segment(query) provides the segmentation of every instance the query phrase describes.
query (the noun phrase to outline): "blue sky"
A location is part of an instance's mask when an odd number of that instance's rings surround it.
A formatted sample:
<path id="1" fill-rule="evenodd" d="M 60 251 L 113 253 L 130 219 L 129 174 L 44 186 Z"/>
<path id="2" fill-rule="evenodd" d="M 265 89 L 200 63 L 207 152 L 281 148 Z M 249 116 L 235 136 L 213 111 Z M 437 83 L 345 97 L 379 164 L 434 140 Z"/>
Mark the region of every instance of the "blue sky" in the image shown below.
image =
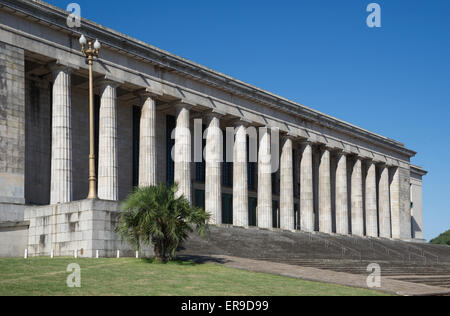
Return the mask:
<path id="1" fill-rule="evenodd" d="M 424 212 L 425 238 L 430 239 L 450 228 L 450 203 L 445 199 L 450 192 L 450 168 L 446 165 L 450 158 L 450 149 L 447 138 L 450 134 L 450 21 L 450 0 L 400 0 L 378 1 L 382 10 L 382 28 L 368 29 L 366 6 L 373 1 L 351 0 L 342 1 L 328 0 L 229 0 L 155 1 L 151 0 L 107 1 L 78 0 L 84 17 L 206 66 L 369 130 L 405 143 L 407 147 L 419 152 L 412 162 L 426 168 L 430 173 L 424 180 Z M 50 0 L 51 4 L 64 8 L 72 1 Z"/>

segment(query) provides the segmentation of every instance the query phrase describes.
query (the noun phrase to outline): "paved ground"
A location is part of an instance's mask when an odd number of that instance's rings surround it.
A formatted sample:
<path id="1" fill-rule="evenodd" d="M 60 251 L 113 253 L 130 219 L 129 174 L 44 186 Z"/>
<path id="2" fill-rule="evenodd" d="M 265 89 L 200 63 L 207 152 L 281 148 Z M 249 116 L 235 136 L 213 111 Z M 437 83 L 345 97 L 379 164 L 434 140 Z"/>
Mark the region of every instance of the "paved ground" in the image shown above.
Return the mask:
<path id="1" fill-rule="evenodd" d="M 224 265 L 229 267 L 251 271 L 267 273 L 308 280 L 343 285 L 361 288 L 368 288 L 367 283 L 367 276 L 350 274 L 341 272 L 336 272 L 328 270 L 324 270 L 308 267 L 304 267 L 293 265 L 248 259 L 225 256 L 213 256 L 209 257 L 190 257 L 192 259 L 204 262 L 211 262 Z M 385 292 L 405 296 L 450 295 L 450 289 L 413 283 L 397 280 L 400 277 L 392 276 L 387 277 L 382 277 L 381 288 L 376 289 Z"/>

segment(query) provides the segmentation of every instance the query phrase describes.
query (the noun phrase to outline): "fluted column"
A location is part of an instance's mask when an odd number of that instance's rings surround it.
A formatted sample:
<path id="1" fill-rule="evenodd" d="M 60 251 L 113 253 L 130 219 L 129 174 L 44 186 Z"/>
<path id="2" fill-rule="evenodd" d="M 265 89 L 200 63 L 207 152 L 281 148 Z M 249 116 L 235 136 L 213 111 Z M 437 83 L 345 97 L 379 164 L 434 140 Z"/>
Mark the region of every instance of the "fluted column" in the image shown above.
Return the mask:
<path id="1" fill-rule="evenodd" d="M 362 173 L 362 163 L 361 158 L 357 157 L 353 166 L 351 180 L 351 212 L 352 234 L 358 236 L 364 236 L 364 227 L 363 204 L 363 195 L 362 188 L 363 184 Z"/>
<path id="2" fill-rule="evenodd" d="M 156 105 L 155 101 L 151 95 L 144 95 L 144 103 L 141 111 L 140 128 L 140 137 L 139 160 L 139 187 L 153 186 L 157 186 L 156 167 Z"/>
<path id="3" fill-rule="evenodd" d="M 175 182 L 178 186 L 178 194 L 179 196 L 183 195 L 189 202 L 192 202 L 191 183 L 191 144 L 190 121 L 190 106 L 181 103 L 176 105 L 176 126 L 175 137 L 174 178 Z"/>
<path id="4" fill-rule="evenodd" d="M 390 201 L 389 173 L 388 166 L 384 165 L 380 167 L 379 193 L 379 213 L 380 233 L 380 237 L 385 238 L 391 238 L 391 224 Z"/>
<path id="5" fill-rule="evenodd" d="M 320 232 L 327 233 L 332 233 L 332 218 L 331 195 L 331 167 L 330 152 L 328 148 L 323 148 L 320 161 L 319 170 L 319 228 Z"/>
<path id="6" fill-rule="evenodd" d="M 99 147 L 98 170 L 98 195 L 99 199 L 117 201 L 118 199 L 118 175 L 117 152 L 117 97 L 116 90 L 117 86 L 115 83 L 108 81 L 104 81 L 101 86 L 101 96 L 99 122 Z"/>
<path id="7" fill-rule="evenodd" d="M 52 142 L 51 165 L 51 192 L 50 201 L 52 205 L 54 204 L 71 202 L 73 197 L 72 153 L 72 136 L 71 113 L 72 108 L 71 103 L 71 70 L 66 67 L 55 66 L 52 68 L 54 81 L 53 86 L 52 126 Z"/>
<path id="8" fill-rule="evenodd" d="M 336 233 L 339 234 L 345 235 L 349 234 L 348 211 L 348 195 L 347 160 L 347 154 L 344 152 L 339 152 L 337 156 L 336 183 Z"/>
<path id="9" fill-rule="evenodd" d="M 222 132 L 220 128 L 220 115 L 215 113 L 210 113 L 208 117 L 208 126 L 206 139 L 205 160 L 206 167 L 205 176 L 205 210 L 211 214 L 210 224 L 222 224 L 222 190 L 221 171 L 223 155 L 223 141 Z"/>
<path id="10" fill-rule="evenodd" d="M 293 141 L 292 137 L 288 136 L 283 138 L 280 166 L 280 228 L 287 230 L 295 230 L 294 213 L 294 187 L 293 156 Z"/>
<path id="11" fill-rule="evenodd" d="M 366 235 L 370 237 L 378 237 L 378 226 L 377 203 L 376 176 L 376 166 L 372 161 L 368 161 L 367 166 L 368 167 L 365 185 L 365 191 L 366 199 L 365 197 L 366 213 Z"/>
<path id="12" fill-rule="evenodd" d="M 314 210 L 314 200 L 313 169 L 312 146 L 311 142 L 307 142 L 302 145 L 302 152 L 300 166 L 300 208 L 301 230 L 308 232 L 313 232 L 315 227 Z"/>
<path id="13" fill-rule="evenodd" d="M 233 226 L 247 227 L 249 223 L 248 220 L 248 190 L 247 167 L 248 160 L 247 157 L 247 136 L 246 125 L 240 121 L 236 126 L 236 132 L 234 150 L 233 177 Z"/>
<path id="14" fill-rule="evenodd" d="M 257 208 L 258 214 L 257 218 L 258 222 L 258 227 L 263 228 L 273 228 L 272 205 L 272 183 L 271 160 L 271 139 L 269 131 L 267 128 L 261 128 L 259 137 L 260 141 L 258 163 L 258 206 Z"/>

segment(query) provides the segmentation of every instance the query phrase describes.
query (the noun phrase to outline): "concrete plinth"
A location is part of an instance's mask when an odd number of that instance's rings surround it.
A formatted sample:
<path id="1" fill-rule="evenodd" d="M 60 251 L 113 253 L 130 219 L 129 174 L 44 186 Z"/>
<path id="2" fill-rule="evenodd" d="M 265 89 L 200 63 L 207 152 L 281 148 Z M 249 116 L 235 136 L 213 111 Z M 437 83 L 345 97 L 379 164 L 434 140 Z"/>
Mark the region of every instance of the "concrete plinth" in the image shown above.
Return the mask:
<path id="1" fill-rule="evenodd" d="M 28 232 L 29 222 L 20 221 L 16 222 L 0 222 L 0 258 L 16 258 L 23 257 L 27 246 L 28 240 Z"/>
<path id="2" fill-rule="evenodd" d="M 120 236 L 114 232 L 118 223 L 120 211 L 118 202 L 97 200 L 85 200 L 74 202 L 49 206 L 35 207 L 28 207 L 25 212 L 25 218 L 30 224 L 28 234 L 28 251 L 30 256 L 49 256 L 53 249 L 55 256 L 72 256 L 77 249 L 79 257 L 94 258 L 98 249 L 100 257 L 115 257 L 118 249 L 122 256 L 126 256 L 130 257 L 134 256 L 134 250 L 126 242 L 122 242 Z M 143 254 L 148 255 L 152 255 L 151 249 L 145 249 Z"/>

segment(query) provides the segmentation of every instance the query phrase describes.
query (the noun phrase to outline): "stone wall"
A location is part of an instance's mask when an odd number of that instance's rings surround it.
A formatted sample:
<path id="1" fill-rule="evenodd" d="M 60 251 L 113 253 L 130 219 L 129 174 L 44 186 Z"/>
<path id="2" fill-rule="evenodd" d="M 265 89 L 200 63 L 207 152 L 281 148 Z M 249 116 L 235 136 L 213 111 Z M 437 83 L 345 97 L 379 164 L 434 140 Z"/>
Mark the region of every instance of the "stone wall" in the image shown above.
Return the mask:
<path id="1" fill-rule="evenodd" d="M 161 112 L 157 112 L 156 117 L 157 117 L 156 122 L 157 126 L 156 127 L 156 135 L 157 139 L 156 144 L 157 170 L 157 183 L 167 183 L 166 176 L 166 114 Z"/>
<path id="2" fill-rule="evenodd" d="M 23 257 L 25 250 L 27 246 L 28 238 L 28 222 L 0 222 L 0 258 L 14 258 Z"/>
<path id="3" fill-rule="evenodd" d="M 423 231 L 423 187 L 422 176 L 415 174 L 411 171 L 411 194 L 412 206 L 411 210 L 412 232 L 412 237 L 419 240 L 424 238 Z"/>
<path id="4" fill-rule="evenodd" d="M 118 168 L 119 200 L 124 200 L 132 190 L 133 186 L 133 116 L 132 105 L 123 103 L 119 101 L 118 104 L 118 121 L 117 132 L 118 138 L 117 142 L 118 162 Z"/>
<path id="5" fill-rule="evenodd" d="M 51 156 L 51 87 L 50 82 L 38 78 L 33 79 L 26 79 L 25 89 L 26 119 L 26 127 L 25 172 L 25 198 L 27 204 L 40 205 L 48 205 L 50 201 L 50 178 Z"/>
<path id="6" fill-rule="evenodd" d="M 119 203 L 110 201 L 90 200 L 81 201 L 51 206 L 33 207 L 28 207 L 25 213 L 25 219 L 30 222 L 28 238 L 28 249 L 30 256 L 48 256 L 53 249 L 55 256 L 73 256 L 74 250 L 78 250 L 79 257 L 95 257 L 98 249 L 100 257 L 115 257 L 117 250 L 121 250 L 121 256 L 134 256 L 135 252 L 126 242 L 122 242 L 119 236 L 114 232 L 118 222 L 120 212 L 119 207 Z M 152 250 L 146 249 L 144 255 L 152 255 Z"/>
<path id="7" fill-rule="evenodd" d="M 411 229 L 411 202 L 410 179 L 410 169 L 400 168 L 397 168 L 390 170 L 390 181 L 391 203 L 392 231 L 392 238 L 397 239 L 408 240 L 412 238 Z"/>
<path id="8" fill-rule="evenodd" d="M 24 191 L 25 155 L 25 123 L 24 70 L 24 52 L 22 49 L 0 42 L 0 203 L 25 204 Z"/>

